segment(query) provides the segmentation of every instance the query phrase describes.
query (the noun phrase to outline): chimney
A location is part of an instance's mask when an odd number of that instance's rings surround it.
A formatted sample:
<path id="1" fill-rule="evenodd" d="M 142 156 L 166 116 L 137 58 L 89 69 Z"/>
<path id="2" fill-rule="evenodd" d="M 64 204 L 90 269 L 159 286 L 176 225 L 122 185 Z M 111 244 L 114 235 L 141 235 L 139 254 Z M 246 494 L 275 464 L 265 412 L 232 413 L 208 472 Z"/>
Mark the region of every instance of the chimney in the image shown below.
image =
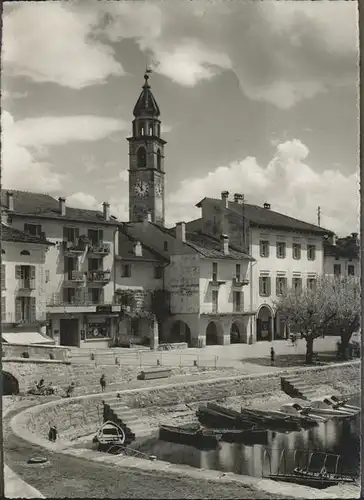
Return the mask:
<path id="1" fill-rule="evenodd" d="M 234 202 L 240 204 L 244 203 L 243 202 L 243 198 L 244 200 L 243 194 L 237 193 L 235 193 L 234 196 Z"/>
<path id="2" fill-rule="evenodd" d="M 65 216 L 66 214 L 66 204 L 65 206 L 66 199 L 62 197 L 59 197 L 58 202 L 59 200 L 59 211 L 62 216 Z"/>
<path id="3" fill-rule="evenodd" d="M 264 209 L 270 210 L 271 208 L 271 207 L 270 203 L 264 203 L 263 208 L 264 206 Z"/>
<path id="4" fill-rule="evenodd" d="M 182 242 L 186 242 L 186 229 L 185 222 L 178 222 L 176 225 L 176 238 L 182 241 Z"/>
<path id="5" fill-rule="evenodd" d="M 9 211 L 14 211 L 14 202 L 13 193 L 9 191 L 6 192 L 7 202 L 7 207 Z"/>
<path id="6" fill-rule="evenodd" d="M 223 204 L 224 208 L 228 208 L 228 199 L 229 193 L 228 191 L 225 191 L 221 192 L 221 199 L 223 200 Z"/>
<path id="7" fill-rule="evenodd" d="M 108 202 L 103 202 L 103 216 L 105 221 L 111 220 L 110 219 L 110 206 Z"/>
<path id="8" fill-rule="evenodd" d="M 142 250 L 142 246 L 140 241 L 137 241 L 134 246 L 134 255 L 137 257 L 142 257 L 143 253 Z"/>
<path id="9" fill-rule="evenodd" d="M 228 255 L 229 253 L 229 239 L 228 235 L 224 234 L 222 234 L 220 238 L 222 242 L 223 250 L 224 255 Z"/>
<path id="10" fill-rule="evenodd" d="M 331 242 L 334 247 L 336 244 L 337 238 L 336 234 L 333 234 L 331 238 Z"/>
<path id="11" fill-rule="evenodd" d="M 357 240 L 358 236 L 358 233 L 354 232 L 350 234 L 352 235 L 351 236 L 353 240 Z"/>

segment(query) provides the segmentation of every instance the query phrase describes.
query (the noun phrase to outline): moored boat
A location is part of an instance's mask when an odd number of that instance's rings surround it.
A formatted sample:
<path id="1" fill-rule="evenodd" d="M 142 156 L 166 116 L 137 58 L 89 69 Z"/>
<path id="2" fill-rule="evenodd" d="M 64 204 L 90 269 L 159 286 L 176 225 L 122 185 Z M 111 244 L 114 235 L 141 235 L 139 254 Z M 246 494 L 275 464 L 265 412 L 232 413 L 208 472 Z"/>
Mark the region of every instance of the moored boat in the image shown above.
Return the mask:
<path id="1" fill-rule="evenodd" d="M 307 413 L 299 403 L 294 402 L 292 403 L 288 403 L 280 407 L 280 411 L 288 415 L 296 415 L 304 419 L 308 422 L 312 421 L 318 424 L 319 422 L 323 422 L 327 421 L 327 418 L 323 416 L 319 415 L 312 416 L 307 414 Z"/>
<path id="2" fill-rule="evenodd" d="M 126 435 L 123 429 L 113 421 L 107 421 L 100 427 L 93 439 L 93 443 L 97 444 L 99 451 L 106 451 L 114 445 L 116 446 L 119 445 L 121 446 L 125 444 L 126 439 Z"/>
<path id="3" fill-rule="evenodd" d="M 199 424 L 189 424 L 191 425 L 180 426 L 160 425 L 159 430 L 159 439 L 165 441 L 193 446 L 200 449 L 215 449 L 221 438 L 221 433 L 203 429 Z"/>
<path id="4" fill-rule="evenodd" d="M 358 414 L 360 412 L 360 408 L 357 406 L 347 404 L 348 399 L 344 398 L 340 398 L 334 395 L 330 396 L 328 396 L 323 399 L 324 404 L 325 403 L 334 409 L 343 410 L 348 412 L 354 415 Z"/>
<path id="5" fill-rule="evenodd" d="M 342 409 L 335 409 L 326 403 L 320 400 L 314 400 L 316 401 L 311 401 L 307 407 L 303 407 L 304 411 L 307 411 L 307 415 L 315 415 L 313 414 L 325 416 L 332 418 L 343 418 L 352 416 L 352 413 L 346 410 Z"/>

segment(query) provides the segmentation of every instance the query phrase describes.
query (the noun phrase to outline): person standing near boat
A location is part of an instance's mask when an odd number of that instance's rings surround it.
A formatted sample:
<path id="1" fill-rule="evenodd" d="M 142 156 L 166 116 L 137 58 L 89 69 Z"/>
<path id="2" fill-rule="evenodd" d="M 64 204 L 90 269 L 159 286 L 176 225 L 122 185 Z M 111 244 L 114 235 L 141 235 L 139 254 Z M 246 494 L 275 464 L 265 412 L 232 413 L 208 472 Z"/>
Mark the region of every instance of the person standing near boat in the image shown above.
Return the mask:
<path id="1" fill-rule="evenodd" d="M 100 377 L 100 381 L 101 391 L 104 392 L 106 387 L 106 383 L 105 374 L 102 374 L 101 379 Z"/>

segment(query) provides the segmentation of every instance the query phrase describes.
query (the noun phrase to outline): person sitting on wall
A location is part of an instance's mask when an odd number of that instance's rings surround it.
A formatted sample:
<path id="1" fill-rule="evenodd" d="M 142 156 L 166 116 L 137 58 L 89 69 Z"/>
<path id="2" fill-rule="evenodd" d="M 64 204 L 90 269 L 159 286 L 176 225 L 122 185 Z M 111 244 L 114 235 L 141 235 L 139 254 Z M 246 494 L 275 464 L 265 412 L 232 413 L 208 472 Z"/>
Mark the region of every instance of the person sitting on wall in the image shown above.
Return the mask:
<path id="1" fill-rule="evenodd" d="M 37 385 L 37 389 L 40 394 L 45 394 L 46 390 L 46 385 L 45 387 L 44 379 L 42 378 Z"/>
<path id="2" fill-rule="evenodd" d="M 55 385 L 54 387 L 51 381 L 48 385 L 48 387 L 46 389 L 47 394 L 50 395 L 54 395 L 56 390 Z"/>

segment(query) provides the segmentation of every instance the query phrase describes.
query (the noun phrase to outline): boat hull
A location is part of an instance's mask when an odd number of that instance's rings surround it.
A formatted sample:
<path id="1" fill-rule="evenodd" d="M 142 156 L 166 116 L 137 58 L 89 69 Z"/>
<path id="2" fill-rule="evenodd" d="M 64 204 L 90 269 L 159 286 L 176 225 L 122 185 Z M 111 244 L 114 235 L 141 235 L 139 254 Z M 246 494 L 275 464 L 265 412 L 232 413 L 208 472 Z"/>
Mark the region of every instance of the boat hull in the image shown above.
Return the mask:
<path id="1" fill-rule="evenodd" d="M 221 434 L 204 434 L 203 431 L 196 429 L 190 429 L 176 428 L 164 426 L 161 426 L 159 430 L 159 439 L 164 441 L 171 442 L 178 444 L 182 444 L 194 447 L 200 449 L 214 449 L 216 448 L 221 437 Z"/>

